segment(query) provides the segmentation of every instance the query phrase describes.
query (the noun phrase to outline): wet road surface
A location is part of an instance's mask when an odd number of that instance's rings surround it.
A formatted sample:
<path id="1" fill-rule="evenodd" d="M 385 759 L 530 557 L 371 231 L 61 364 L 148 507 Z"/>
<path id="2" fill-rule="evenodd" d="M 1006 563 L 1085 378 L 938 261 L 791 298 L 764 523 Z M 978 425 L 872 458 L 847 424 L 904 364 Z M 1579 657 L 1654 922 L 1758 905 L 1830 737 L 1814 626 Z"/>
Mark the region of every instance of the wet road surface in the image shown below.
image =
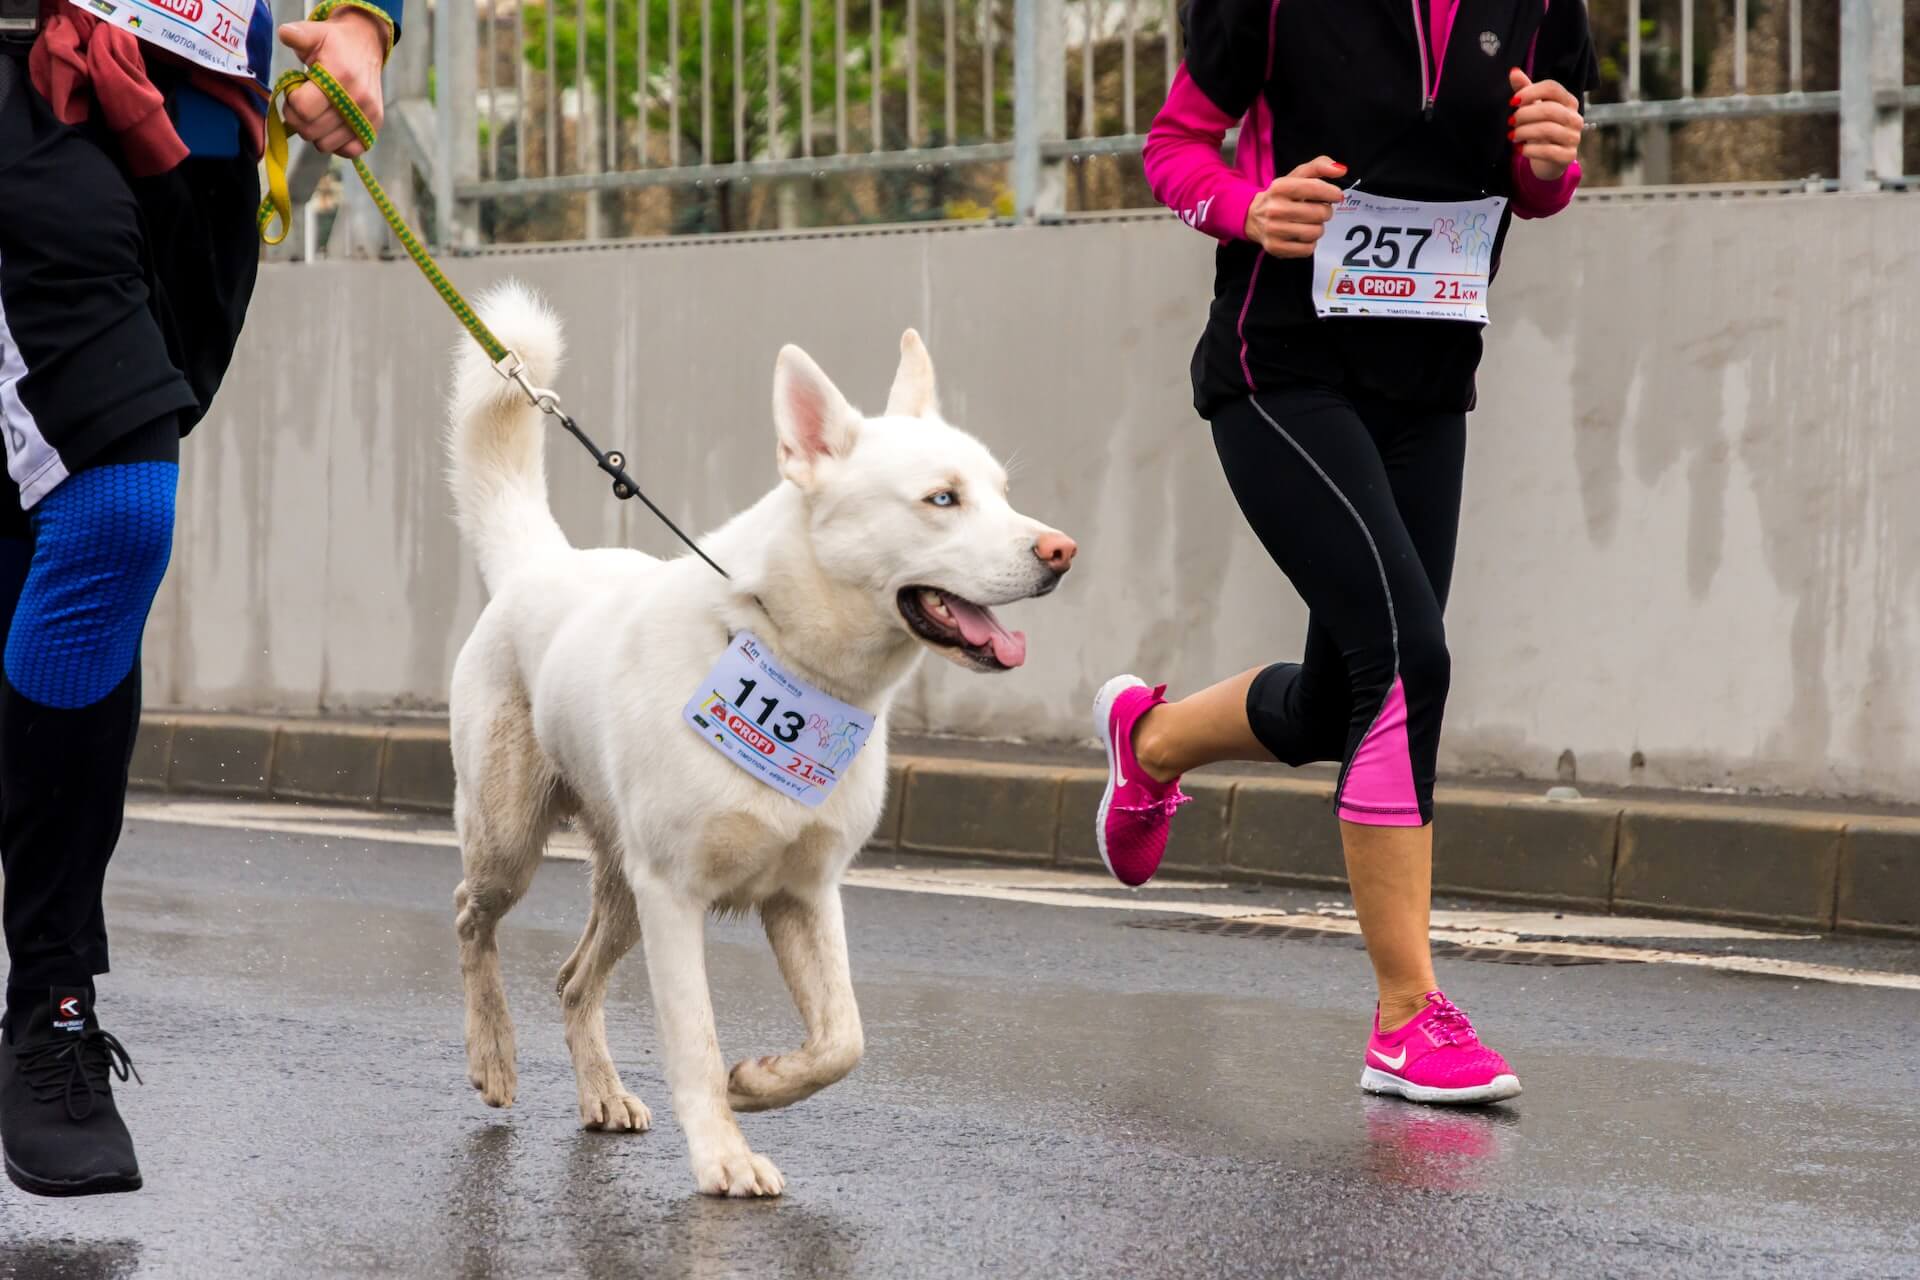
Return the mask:
<path id="1" fill-rule="evenodd" d="M 1920 952 L 1902 944 L 1658 935 L 1619 946 L 1787 957 L 1839 982 L 1752 976 L 1666 963 L 1530 964 L 1445 961 L 1442 981 L 1522 1074 L 1527 1094 L 1505 1108 L 1449 1113 L 1361 1096 L 1356 1087 L 1370 998 L 1367 964 L 1351 937 L 1297 928 L 1326 895 L 1170 885 L 1134 895 L 1047 873 L 874 864 L 846 897 L 854 970 L 868 1034 L 868 1058 L 849 1080 L 789 1111 L 744 1119 L 748 1140 L 787 1174 L 788 1195 L 771 1203 L 710 1202 L 697 1197 L 664 1089 L 638 951 L 615 976 L 607 1015 L 615 1059 L 657 1120 L 644 1136 L 582 1133 L 551 985 L 586 916 L 585 866 L 550 860 L 501 936 L 520 1049 L 520 1097 L 510 1111 L 489 1111 L 466 1084 L 450 900 L 459 864 L 437 823 L 338 815 L 305 835 L 298 812 L 208 807 L 221 824 L 201 825 L 189 806 L 133 821 L 109 882 L 115 973 L 102 983 L 102 1017 L 131 1049 L 148 1084 L 119 1093 L 142 1152 L 146 1191 L 85 1201 L 39 1201 L 0 1184 L 0 1276 L 62 1277 L 1241 1276 L 1914 1276 L 1920 1249 L 1920 1076 L 1911 1046 L 1920 1017 Z M 710 965 L 728 1059 L 792 1047 L 800 1026 L 755 923 L 726 920 L 710 929 Z M 1222 915 L 1259 910 L 1296 927 L 1223 924 Z M 1843 975 L 1857 969 L 1911 986 L 1860 986 Z"/>

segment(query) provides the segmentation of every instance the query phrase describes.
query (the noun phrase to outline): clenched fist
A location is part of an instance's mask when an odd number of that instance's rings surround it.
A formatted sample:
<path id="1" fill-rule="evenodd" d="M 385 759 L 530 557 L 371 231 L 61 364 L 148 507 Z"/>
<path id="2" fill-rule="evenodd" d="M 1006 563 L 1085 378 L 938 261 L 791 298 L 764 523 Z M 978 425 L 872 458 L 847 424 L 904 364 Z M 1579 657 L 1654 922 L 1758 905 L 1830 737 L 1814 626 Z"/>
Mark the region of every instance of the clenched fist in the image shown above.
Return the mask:
<path id="1" fill-rule="evenodd" d="M 1510 104 L 1514 109 L 1509 118 L 1509 139 L 1529 162 L 1535 177 L 1544 182 L 1558 181 L 1575 161 L 1584 125 L 1577 98 L 1556 81 L 1534 82 L 1517 67 L 1510 72 L 1510 82 L 1515 92 Z"/>
<path id="2" fill-rule="evenodd" d="M 378 18 L 361 9 L 341 7 L 323 22 L 304 21 L 287 24 L 278 29 L 279 40 L 305 65 L 321 63 L 359 107 L 376 133 L 381 126 L 384 114 L 382 72 L 388 49 L 388 31 Z M 295 88 L 287 97 L 283 116 L 293 132 L 326 154 L 356 158 L 367 149 L 319 87 L 309 83 Z"/>
<path id="3" fill-rule="evenodd" d="M 1335 208 L 1344 197 L 1344 192 L 1328 180 L 1345 176 L 1348 167 L 1322 155 L 1297 167 L 1290 174 L 1276 179 L 1269 188 L 1257 195 L 1249 207 L 1245 230 L 1246 238 L 1274 256 L 1285 258 L 1310 258 Z"/>

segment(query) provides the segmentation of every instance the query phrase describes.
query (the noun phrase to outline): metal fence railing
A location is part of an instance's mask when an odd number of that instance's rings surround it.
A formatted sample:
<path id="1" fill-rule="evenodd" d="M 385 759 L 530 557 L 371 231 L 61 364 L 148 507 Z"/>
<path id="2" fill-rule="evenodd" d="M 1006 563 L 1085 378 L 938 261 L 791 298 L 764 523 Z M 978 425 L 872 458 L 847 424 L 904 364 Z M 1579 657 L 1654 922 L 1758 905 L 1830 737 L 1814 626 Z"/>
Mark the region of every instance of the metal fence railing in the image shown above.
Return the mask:
<path id="1" fill-rule="evenodd" d="M 390 69 L 389 93 L 408 158 L 434 197 L 436 239 L 463 244 L 502 234 L 508 210 L 571 209 L 519 238 L 571 238 L 628 233 L 612 203 L 663 190 L 722 211 L 684 230 L 789 224 L 779 205 L 794 186 L 839 181 L 846 191 L 816 222 L 875 220 L 892 212 L 882 195 L 905 184 L 933 190 L 936 205 L 917 214 L 1047 220 L 1075 208 L 1140 206 L 1146 195 L 1136 176 L 1108 177 L 1069 200 L 1074 166 L 1130 165 L 1181 56 L 1176 0 L 433 0 L 431 61 Z M 1917 23 L 1904 21 L 1902 0 L 1594 0 L 1589 12 L 1605 69 L 1589 115 L 1617 182 L 1670 182 L 1662 154 L 1670 139 L 1730 121 L 1791 121 L 1809 156 L 1802 171 L 1767 176 L 1800 179 L 1814 172 L 1848 190 L 1872 187 L 1902 175 L 1905 110 L 1920 107 Z"/>

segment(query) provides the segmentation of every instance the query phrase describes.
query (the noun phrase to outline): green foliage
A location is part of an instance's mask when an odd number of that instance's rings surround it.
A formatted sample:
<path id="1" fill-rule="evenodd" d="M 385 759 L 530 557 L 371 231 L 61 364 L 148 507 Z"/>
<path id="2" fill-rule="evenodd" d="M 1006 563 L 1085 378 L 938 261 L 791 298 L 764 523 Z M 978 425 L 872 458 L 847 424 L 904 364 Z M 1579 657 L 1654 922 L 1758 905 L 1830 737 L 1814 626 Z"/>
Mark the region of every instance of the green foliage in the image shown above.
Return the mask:
<path id="1" fill-rule="evenodd" d="M 737 158 L 766 158 L 770 153 L 798 154 L 803 84 L 802 0 L 745 0 L 739 65 L 734 60 L 734 9 L 731 0 L 649 0 L 646 6 L 648 24 L 647 129 L 657 139 L 670 127 L 675 70 L 680 101 L 679 125 L 684 163 L 728 163 Z M 605 111 L 609 9 L 611 13 L 618 119 L 635 121 L 641 106 L 637 24 L 641 0 L 587 0 L 583 32 L 579 7 L 561 0 L 552 16 L 556 82 L 561 89 L 576 87 L 582 38 L 585 42 L 587 78 L 599 110 Z M 810 0 L 810 15 L 813 125 L 817 133 L 832 129 L 835 94 L 834 0 Z M 851 127 L 867 133 L 872 76 L 871 3 L 849 1 L 845 72 Z M 906 85 L 904 14 L 882 9 L 881 88 L 885 100 L 903 101 Z M 927 127 L 936 137 L 947 132 L 941 112 L 945 76 L 938 59 L 922 59 L 919 85 Z M 547 71 L 547 4 L 527 6 L 525 60 L 534 71 Z M 709 27 L 712 139 L 710 155 L 701 155 L 703 11 Z M 778 140 L 769 135 L 768 10 L 771 3 L 777 27 L 775 57 L 780 112 Z M 744 100 L 745 145 L 735 153 L 734 100 L 737 84 Z M 937 13 L 922 14 L 919 35 L 924 47 L 938 34 Z"/>
<path id="2" fill-rule="evenodd" d="M 944 216 L 951 220 L 986 220 L 994 218 L 1011 218 L 1014 214 L 1015 197 L 1012 191 L 1003 184 L 995 184 L 993 200 L 990 205 L 983 205 L 969 197 L 947 200 L 943 210 Z"/>

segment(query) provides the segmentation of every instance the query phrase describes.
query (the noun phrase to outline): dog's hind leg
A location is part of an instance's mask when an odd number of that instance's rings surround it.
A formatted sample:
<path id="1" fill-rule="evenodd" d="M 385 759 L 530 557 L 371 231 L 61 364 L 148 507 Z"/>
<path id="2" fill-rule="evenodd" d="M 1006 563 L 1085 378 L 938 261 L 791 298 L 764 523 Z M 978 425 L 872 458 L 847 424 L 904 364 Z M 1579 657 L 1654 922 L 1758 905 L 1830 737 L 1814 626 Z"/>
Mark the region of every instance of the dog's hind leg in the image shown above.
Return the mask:
<path id="1" fill-rule="evenodd" d="M 557 985 L 564 1012 L 565 1036 L 577 1076 L 582 1126 L 588 1129 L 643 1132 L 651 1126 L 651 1114 L 643 1102 L 624 1088 L 607 1045 L 603 1005 L 611 970 L 640 939 L 640 926 L 634 897 L 613 847 L 596 836 L 590 915 L 581 941 L 561 971 Z"/>
<path id="2" fill-rule="evenodd" d="M 851 981 L 839 887 L 830 884 L 811 896 L 781 895 L 770 900 L 761 907 L 766 932 L 806 1028 L 806 1041 L 796 1052 L 742 1061 L 734 1066 L 729 1077 L 729 1104 L 737 1111 L 757 1111 L 790 1105 L 845 1077 L 858 1063 L 864 1050 L 863 1031 Z"/>
<path id="3" fill-rule="evenodd" d="M 510 1106 L 517 1086 L 515 1038 L 500 969 L 496 932 L 499 921 L 524 894 L 540 862 L 552 827 L 567 807 L 533 737 L 528 706 L 523 697 L 507 697 L 481 725 L 467 720 L 456 734 L 456 820 L 462 851 L 464 878 L 455 893 L 456 924 L 466 1003 L 466 1037 L 470 1081 L 490 1106 Z"/>
<path id="4" fill-rule="evenodd" d="M 595 892 L 590 900 L 589 916 L 581 938 L 561 967 L 555 981 L 555 993 L 563 997 L 569 984 L 592 950 L 600 916 L 599 894 Z"/>

